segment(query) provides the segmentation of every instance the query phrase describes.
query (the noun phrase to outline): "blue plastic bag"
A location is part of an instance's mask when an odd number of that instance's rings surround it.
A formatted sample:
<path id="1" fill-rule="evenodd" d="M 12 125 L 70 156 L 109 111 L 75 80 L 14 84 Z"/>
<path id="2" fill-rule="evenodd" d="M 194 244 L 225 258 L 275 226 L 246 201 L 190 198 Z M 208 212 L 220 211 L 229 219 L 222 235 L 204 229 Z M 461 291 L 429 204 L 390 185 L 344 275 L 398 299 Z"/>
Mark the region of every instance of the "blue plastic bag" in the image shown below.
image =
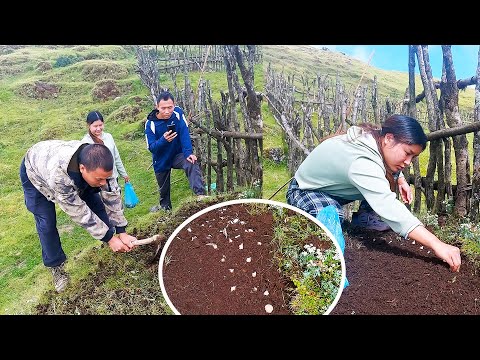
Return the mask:
<path id="1" fill-rule="evenodd" d="M 124 197 L 125 202 L 125 206 L 128 208 L 132 208 L 136 206 L 138 204 L 139 200 L 130 182 L 126 182 L 128 183 L 125 183 L 125 199 Z"/>
<path id="2" fill-rule="evenodd" d="M 316 217 L 332 234 L 337 242 L 343 254 L 344 254 L 345 243 L 340 222 L 340 219 L 335 206 L 329 205 L 320 210 Z M 347 278 L 345 278 L 345 283 L 344 288 L 349 285 Z"/>

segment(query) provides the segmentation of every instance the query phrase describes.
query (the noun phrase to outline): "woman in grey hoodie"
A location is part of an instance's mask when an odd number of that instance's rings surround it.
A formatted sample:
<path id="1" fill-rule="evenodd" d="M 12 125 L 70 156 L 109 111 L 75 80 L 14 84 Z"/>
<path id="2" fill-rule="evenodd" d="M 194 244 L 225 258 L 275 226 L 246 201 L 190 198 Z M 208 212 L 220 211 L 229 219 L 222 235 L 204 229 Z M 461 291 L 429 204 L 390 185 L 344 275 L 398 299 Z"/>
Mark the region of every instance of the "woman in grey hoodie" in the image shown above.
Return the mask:
<path id="1" fill-rule="evenodd" d="M 426 147 L 427 139 L 421 126 L 416 119 L 402 115 L 393 115 L 386 120 L 380 130 L 371 124 L 364 124 L 350 127 L 345 134 L 331 137 L 323 141 L 310 153 L 297 170 L 287 192 L 287 202 L 315 216 L 324 207 L 332 204 L 336 207 L 342 222 L 344 218 L 342 206 L 356 200 L 366 201 L 376 214 L 393 230 L 405 238 L 409 238 L 432 249 L 436 256 L 448 263 L 452 271 L 459 271 L 461 263 L 460 251 L 457 247 L 444 243 L 428 230 L 423 225 L 395 195 L 395 182 L 397 182 L 402 201 L 411 204 L 412 196 L 410 187 L 402 173 L 403 168 L 409 165 L 414 157 L 418 156 Z"/>

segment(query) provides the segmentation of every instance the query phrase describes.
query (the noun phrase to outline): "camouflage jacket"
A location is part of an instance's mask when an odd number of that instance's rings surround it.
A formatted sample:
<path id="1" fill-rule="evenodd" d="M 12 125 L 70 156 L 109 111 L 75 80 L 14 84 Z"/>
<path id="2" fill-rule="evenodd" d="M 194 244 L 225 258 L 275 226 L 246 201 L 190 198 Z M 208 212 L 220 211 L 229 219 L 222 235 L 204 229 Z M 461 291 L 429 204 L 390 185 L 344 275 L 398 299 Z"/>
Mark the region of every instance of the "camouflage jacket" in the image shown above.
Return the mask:
<path id="1" fill-rule="evenodd" d="M 49 140 L 37 143 L 28 150 L 25 156 L 25 164 L 27 175 L 32 183 L 48 200 L 58 204 L 61 209 L 71 217 L 73 221 L 85 229 L 96 239 L 102 239 L 110 229 L 87 205 L 79 196 L 77 187 L 67 171 L 69 163 L 75 153 L 84 142 L 75 140 L 69 141 Z M 112 225 L 118 227 L 124 227 L 128 224 L 123 212 L 123 205 L 119 185 L 112 176 L 102 188 L 99 193 L 104 204 L 106 212 Z"/>

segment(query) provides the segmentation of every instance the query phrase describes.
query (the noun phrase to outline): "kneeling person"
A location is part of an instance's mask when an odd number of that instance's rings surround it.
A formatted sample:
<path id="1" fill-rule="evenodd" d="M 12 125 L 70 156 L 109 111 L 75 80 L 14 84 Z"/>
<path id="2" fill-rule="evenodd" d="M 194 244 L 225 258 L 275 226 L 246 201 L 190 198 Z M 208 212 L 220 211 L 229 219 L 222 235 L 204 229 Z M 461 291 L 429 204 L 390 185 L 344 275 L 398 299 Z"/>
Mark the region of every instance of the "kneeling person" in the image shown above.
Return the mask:
<path id="1" fill-rule="evenodd" d="M 157 103 L 156 108 L 149 113 L 145 125 L 145 131 L 147 146 L 152 155 L 153 166 L 160 194 L 159 204 L 151 208 L 152 212 L 162 209 L 171 211 L 172 207 L 170 196 L 170 177 L 172 168 L 179 169 L 183 169 L 188 179 L 190 187 L 199 200 L 206 196 L 205 185 L 203 181 L 201 170 L 197 162 L 197 158 L 193 153 L 192 145 L 188 128 L 184 113 L 180 107 L 175 105 L 173 95 L 169 92 L 165 91 L 160 93 L 157 97 Z"/>

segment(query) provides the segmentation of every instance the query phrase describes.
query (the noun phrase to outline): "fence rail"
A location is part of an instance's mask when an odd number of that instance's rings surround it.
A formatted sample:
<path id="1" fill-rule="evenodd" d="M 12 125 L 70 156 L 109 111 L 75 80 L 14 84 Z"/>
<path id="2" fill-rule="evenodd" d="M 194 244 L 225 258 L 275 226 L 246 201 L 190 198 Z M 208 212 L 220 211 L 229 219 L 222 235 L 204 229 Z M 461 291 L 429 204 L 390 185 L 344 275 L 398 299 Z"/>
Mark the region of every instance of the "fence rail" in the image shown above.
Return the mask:
<path id="1" fill-rule="evenodd" d="M 451 160 L 451 142 L 468 133 L 474 132 L 476 140 L 480 128 L 480 112 L 464 109 L 458 111 L 458 117 L 461 121 L 451 128 L 444 124 L 440 127 L 431 129 L 432 117 L 426 105 L 420 104 L 411 109 L 408 89 L 406 89 L 404 98 L 378 97 L 378 85 L 375 77 L 370 86 L 364 85 L 355 88 L 346 86 L 336 77 L 334 81 L 330 76 L 318 76 L 312 80 L 303 80 L 303 88 L 294 85 L 293 78 L 274 71 L 269 65 L 266 75 L 265 93 L 269 106 L 277 122 L 283 130 L 288 148 L 287 165 L 292 176 L 305 158 L 325 136 L 333 134 L 340 129 L 363 122 L 368 122 L 380 125 L 391 114 L 405 114 L 415 117 L 426 130 L 427 136 L 432 145 L 428 151 L 437 151 L 439 146 L 446 149 L 441 155 L 444 159 L 447 170 Z M 429 174 L 425 177 L 420 176 L 419 170 L 410 175 L 411 167 L 404 170 L 405 175 L 414 185 L 415 193 L 428 196 L 430 189 L 433 195 L 432 169 L 437 168 L 443 181 L 436 185 L 437 201 L 428 200 L 426 205 L 429 211 L 441 213 L 446 211 L 446 203 L 452 199 L 455 200 L 459 191 L 466 192 L 468 205 L 467 213 L 474 215 L 478 213 L 478 203 L 479 195 L 472 183 L 464 184 L 460 187 L 452 183 L 451 170 L 443 174 L 443 165 L 433 166 L 428 161 Z M 480 156 L 480 140 L 475 141 L 472 151 L 477 160 Z M 419 212 L 421 205 L 421 196 L 415 196 L 414 209 Z M 475 164 L 473 172 L 468 167 L 469 175 L 475 176 L 475 169 L 480 170 Z M 480 98 L 478 90 L 476 98 Z"/>

